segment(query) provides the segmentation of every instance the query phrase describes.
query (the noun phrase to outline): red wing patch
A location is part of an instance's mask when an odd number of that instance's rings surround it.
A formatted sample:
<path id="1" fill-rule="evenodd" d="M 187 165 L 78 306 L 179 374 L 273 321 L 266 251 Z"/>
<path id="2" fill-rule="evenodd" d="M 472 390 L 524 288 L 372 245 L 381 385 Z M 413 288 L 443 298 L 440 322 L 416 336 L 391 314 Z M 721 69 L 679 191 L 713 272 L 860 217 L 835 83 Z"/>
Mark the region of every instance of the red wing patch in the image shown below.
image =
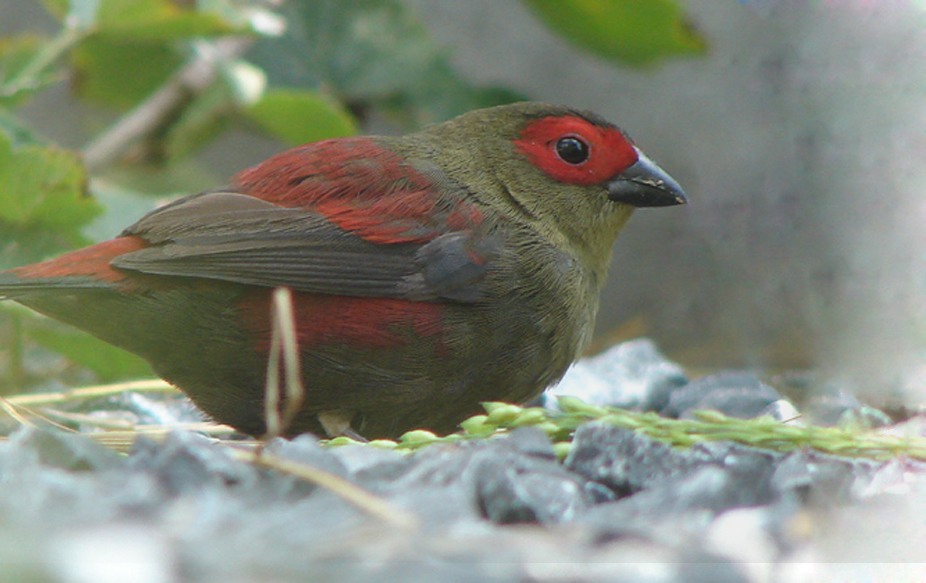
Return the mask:
<path id="1" fill-rule="evenodd" d="M 440 304 L 389 298 L 352 297 L 293 292 L 298 343 L 303 350 L 328 345 L 346 345 L 358 348 L 377 349 L 399 348 L 406 345 L 415 337 L 434 337 L 438 341 L 443 332 L 443 316 Z M 257 350 L 269 351 L 271 333 L 270 319 L 273 290 L 267 289 L 248 294 L 239 304 L 249 328 L 258 340 Z"/>
<path id="2" fill-rule="evenodd" d="M 457 197 L 442 194 L 432 181 L 417 171 L 399 155 L 380 146 L 372 137 L 358 137 L 326 140 L 284 152 L 259 165 L 239 173 L 232 184 L 241 192 L 286 207 L 304 208 L 321 214 L 340 227 L 370 242 L 382 244 L 405 243 L 423 243 L 451 230 L 463 230 L 475 227 L 483 220 L 478 208 Z"/>

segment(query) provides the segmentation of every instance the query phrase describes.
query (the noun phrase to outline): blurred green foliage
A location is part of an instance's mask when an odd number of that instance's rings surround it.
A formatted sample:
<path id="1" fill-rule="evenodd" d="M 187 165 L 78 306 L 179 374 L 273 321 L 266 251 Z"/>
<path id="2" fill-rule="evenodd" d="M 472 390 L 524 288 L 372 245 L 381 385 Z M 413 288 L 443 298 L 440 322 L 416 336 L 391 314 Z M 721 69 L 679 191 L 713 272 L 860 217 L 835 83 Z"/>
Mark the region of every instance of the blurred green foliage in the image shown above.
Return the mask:
<path id="1" fill-rule="evenodd" d="M 667 56 L 676 55 L 695 55 L 703 53 L 707 46 L 705 40 L 688 21 L 678 3 L 673 0 L 526 0 L 527 4 L 553 29 L 575 44 L 601 57 L 619 60 L 631 65 L 650 65 Z"/>
<path id="2" fill-rule="evenodd" d="M 288 3 L 281 10 L 288 24 L 287 35 L 260 38 L 248 56 L 266 71 L 271 85 L 298 88 L 310 87 L 332 93 L 362 117 L 377 110 L 411 128 L 441 121 L 472 109 L 515 101 L 524 98 L 505 88 L 474 86 L 455 74 L 445 50 L 431 38 L 424 26 L 401 0 L 314 0 Z"/>
<path id="3" fill-rule="evenodd" d="M 342 104 L 324 94 L 281 88 L 270 88 L 260 100 L 247 110 L 248 116 L 257 123 L 260 127 L 291 145 L 297 145 L 329 138 L 356 134 L 357 128 L 355 120 Z"/>
<path id="4" fill-rule="evenodd" d="M 279 4 L 258 0 L 22 0 L 41 3 L 58 22 L 58 31 L 46 37 L 32 32 L 0 39 L 0 269 L 32 262 L 111 236 L 155 206 L 153 194 L 182 196 L 210 186 L 197 155 L 231 129 L 280 141 L 280 147 L 356 133 L 371 118 L 399 130 L 410 130 L 474 109 L 527 98 L 507 88 L 477 86 L 456 73 L 447 50 L 433 38 L 404 0 L 293 0 Z M 552 28 L 586 49 L 625 65 L 647 64 L 666 56 L 702 51 L 704 44 L 673 0 L 523 0 Z M 0 394 L 49 385 L 53 376 L 67 372 L 65 381 L 109 381 L 152 374 L 139 359 L 57 323 L 4 303 L 0 305 Z M 56 87 L 68 89 L 75 99 L 105 113 L 106 122 L 88 123 L 87 143 L 78 152 L 62 149 L 36 133 L 18 112 L 41 92 Z M 126 124 L 136 133 L 115 148 L 115 155 L 99 155 L 99 144 L 123 135 Z M 174 90 L 171 106 L 158 111 L 156 102 Z M 189 78 L 184 77 L 192 63 L 206 68 Z"/>
<path id="5" fill-rule="evenodd" d="M 52 146 L 45 146 L 34 143 L 16 144 L 10 134 L 0 131 L 0 267 L 7 268 L 41 259 L 44 254 L 80 245 L 89 242 L 80 232 L 102 209 L 85 191 L 86 174 L 77 154 Z"/>

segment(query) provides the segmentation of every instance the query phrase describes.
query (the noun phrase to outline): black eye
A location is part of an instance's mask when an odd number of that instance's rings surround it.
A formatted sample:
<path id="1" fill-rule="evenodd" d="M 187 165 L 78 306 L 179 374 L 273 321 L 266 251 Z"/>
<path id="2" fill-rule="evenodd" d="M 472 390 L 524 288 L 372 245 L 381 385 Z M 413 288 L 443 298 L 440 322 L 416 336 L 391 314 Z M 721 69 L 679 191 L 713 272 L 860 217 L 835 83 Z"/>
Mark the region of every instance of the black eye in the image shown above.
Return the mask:
<path id="1" fill-rule="evenodd" d="M 563 137 L 558 140 L 555 145 L 555 149 L 558 156 L 564 161 L 570 164 L 575 165 L 581 164 L 587 160 L 589 156 L 589 148 L 587 144 L 579 138 L 573 137 Z"/>

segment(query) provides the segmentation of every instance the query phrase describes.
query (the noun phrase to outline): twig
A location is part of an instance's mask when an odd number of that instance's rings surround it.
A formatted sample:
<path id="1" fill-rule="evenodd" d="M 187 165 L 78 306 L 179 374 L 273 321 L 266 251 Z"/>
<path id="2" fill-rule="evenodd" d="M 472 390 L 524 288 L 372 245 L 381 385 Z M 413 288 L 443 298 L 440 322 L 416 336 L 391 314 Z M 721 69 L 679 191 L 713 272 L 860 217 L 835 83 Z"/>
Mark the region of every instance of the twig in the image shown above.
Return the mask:
<path id="1" fill-rule="evenodd" d="M 246 37 L 230 37 L 211 42 L 202 41 L 195 44 L 195 56 L 157 91 L 119 120 L 116 124 L 85 147 L 83 153 L 84 163 L 90 173 L 96 172 L 110 164 L 124 154 L 129 147 L 156 133 L 166 121 L 172 119 L 177 109 L 184 106 L 192 96 L 202 92 L 214 82 L 221 64 L 239 56 L 249 47 L 253 39 Z"/>
<path id="2" fill-rule="evenodd" d="M 325 488 L 366 512 L 396 527 L 410 528 L 417 525 L 416 517 L 338 476 L 311 466 L 295 462 L 267 453 L 263 447 L 269 439 L 284 434 L 300 410 L 304 399 L 304 387 L 302 383 L 300 357 L 291 289 L 279 287 L 274 290 L 272 306 L 272 333 L 265 387 L 265 417 L 266 433 L 259 447 L 253 452 L 232 448 L 232 453 L 237 459 L 290 474 Z M 285 391 L 286 399 L 281 413 L 280 406 L 281 397 L 280 376 L 281 364 L 285 375 Z"/>
<path id="3" fill-rule="evenodd" d="M 21 69 L 17 73 L 11 80 L 0 88 L 0 98 L 9 98 L 21 92 L 34 88 L 36 79 L 42 72 L 52 65 L 59 59 L 72 47 L 92 31 L 90 27 L 80 25 L 76 23 L 65 26 L 59 34 L 42 47 L 32 60 Z"/>
<path id="4" fill-rule="evenodd" d="M 21 314 L 17 312 L 10 312 L 11 331 L 10 356 L 10 366 L 9 379 L 14 390 L 21 390 L 25 383 L 26 372 L 25 371 L 25 353 L 24 342 L 23 319 Z"/>
<path id="5" fill-rule="evenodd" d="M 11 403 L 18 406 L 32 407 L 40 405 L 49 405 L 79 399 L 103 397 L 130 391 L 168 392 L 179 393 L 179 390 L 166 382 L 158 379 L 135 381 L 70 389 L 65 391 L 56 392 L 14 395 L 6 399 Z"/>
<path id="6" fill-rule="evenodd" d="M 0 406 L 9 416 L 22 425 L 35 427 L 36 425 L 32 419 L 38 419 L 46 423 L 51 426 L 66 432 L 74 432 L 74 430 L 50 418 L 46 415 L 46 411 L 38 411 L 32 408 L 19 404 L 14 403 L 9 399 L 0 398 Z"/>
<path id="7" fill-rule="evenodd" d="M 135 425 L 133 421 L 121 418 L 96 416 L 91 414 L 61 411 L 55 409 L 43 408 L 41 412 L 45 419 L 52 421 L 56 419 L 74 424 L 80 424 L 102 430 L 113 431 L 130 431 L 134 429 Z"/>
<path id="8" fill-rule="evenodd" d="M 265 441 L 281 435 L 286 431 L 301 408 L 304 400 L 304 388 L 301 378 L 301 368 L 292 297 L 292 293 L 288 288 L 279 287 L 274 290 L 272 308 L 272 333 L 271 344 L 268 356 L 268 365 L 265 390 L 265 420 L 266 430 Z M 282 363 L 285 375 L 286 400 L 281 414 L 280 408 L 281 394 L 279 372 Z"/>
<path id="9" fill-rule="evenodd" d="M 221 437 L 234 433 L 234 429 L 228 426 L 205 422 L 203 423 L 182 423 L 167 425 L 149 425 L 137 426 L 131 430 L 108 430 L 83 433 L 86 437 L 104 446 L 121 453 L 126 453 L 130 451 L 136 439 L 142 435 L 160 442 L 170 433 L 180 431 L 192 431 L 209 436 L 221 441 Z M 234 442 L 236 448 L 249 447 L 257 447 L 257 442 L 241 441 Z"/>
<path id="10" fill-rule="evenodd" d="M 232 455 L 237 459 L 280 471 L 285 472 L 327 489 L 338 496 L 369 514 L 394 526 L 404 528 L 414 528 L 419 524 L 415 515 L 384 500 L 336 475 L 313 467 L 288 460 L 265 452 L 250 452 L 232 448 Z"/>
<path id="11" fill-rule="evenodd" d="M 12 403 L 7 399 L 0 397 L 0 408 L 5 412 L 13 419 L 21 425 L 34 426 L 34 423 L 19 413 L 17 406 Z"/>

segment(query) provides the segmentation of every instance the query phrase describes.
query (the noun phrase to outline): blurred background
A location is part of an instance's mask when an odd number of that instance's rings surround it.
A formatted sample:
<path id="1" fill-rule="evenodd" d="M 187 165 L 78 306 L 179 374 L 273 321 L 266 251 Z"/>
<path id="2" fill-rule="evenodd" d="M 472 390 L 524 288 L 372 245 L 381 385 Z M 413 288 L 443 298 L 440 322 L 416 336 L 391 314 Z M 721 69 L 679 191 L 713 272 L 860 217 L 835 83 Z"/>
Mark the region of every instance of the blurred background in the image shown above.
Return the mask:
<path id="1" fill-rule="evenodd" d="M 668 355 L 694 370 L 745 368 L 766 371 L 815 370 L 814 386 L 836 384 L 880 405 L 926 400 L 926 197 L 926 7 L 909 1 L 637 0 L 420 0 L 186 1 L 156 0 L 24 0 L 0 4 L 0 207 L 0 267 L 10 267 L 111 235 L 163 200 L 222 184 L 235 172 L 293 144 L 357 132 L 400 133 L 476 108 L 525 98 L 588 108 L 617 123 L 685 187 L 691 202 L 685 207 L 636 214 L 616 245 L 611 278 L 602 300 L 596 349 L 636 336 L 651 336 Z M 5 306 L 0 323 L 0 375 L 5 393 L 40 384 L 111 380 L 148 374 L 140 363 L 19 309 Z M 30 170 L 42 178 L 22 178 Z"/>

